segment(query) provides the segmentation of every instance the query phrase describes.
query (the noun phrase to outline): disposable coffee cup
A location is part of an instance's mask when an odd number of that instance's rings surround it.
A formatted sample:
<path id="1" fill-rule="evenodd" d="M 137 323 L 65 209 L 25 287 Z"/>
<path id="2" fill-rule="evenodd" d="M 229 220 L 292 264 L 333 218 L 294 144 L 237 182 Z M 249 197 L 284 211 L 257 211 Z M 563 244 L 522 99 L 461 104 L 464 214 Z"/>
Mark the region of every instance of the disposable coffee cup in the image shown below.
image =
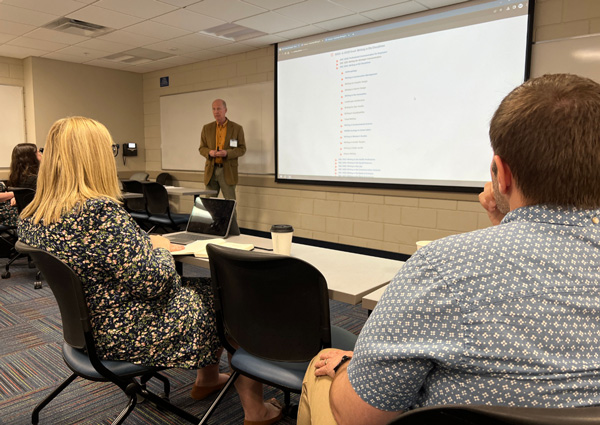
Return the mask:
<path id="1" fill-rule="evenodd" d="M 417 250 L 425 246 L 431 242 L 433 242 L 430 240 L 421 240 L 423 241 L 418 241 L 416 242 Z"/>
<path id="2" fill-rule="evenodd" d="M 291 247 L 293 234 L 293 227 L 290 225 L 280 224 L 276 224 L 271 226 L 271 234 L 273 245 L 273 249 L 274 253 L 279 254 L 286 255 L 290 255 L 291 251 Z"/>

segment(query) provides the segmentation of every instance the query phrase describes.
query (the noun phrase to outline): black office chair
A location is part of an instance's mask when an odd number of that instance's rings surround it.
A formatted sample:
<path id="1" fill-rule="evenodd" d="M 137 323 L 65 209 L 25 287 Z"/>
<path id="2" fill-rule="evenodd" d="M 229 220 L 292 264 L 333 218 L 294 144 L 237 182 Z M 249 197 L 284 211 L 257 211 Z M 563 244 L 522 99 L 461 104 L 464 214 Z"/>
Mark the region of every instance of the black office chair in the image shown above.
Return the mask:
<path id="1" fill-rule="evenodd" d="M 446 406 L 435 406 L 416 409 L 408 412 L 393 421 L 388 425 L 421 425 L 426 424 L 449 425 L 549 425 L 600 425 L 600 407 L 560 408 L 537 408 L 477 405 L 448 405 Z"/>
<path id="2" fill-rule="evenodd" d="M 325 278 L 315 267 L 300 259 L 288 256 L 238 250 L 210 244 L 207 248 L 210 266 L 218 331 L 222 344 L 232 355 L 231 365 L 234 370 L 229 381 L 205 414 L 202 424 L 207 420 L 235 379 L 241 374 L 263 383 L 284 390 L 285 413 L 293 415 L 294 409 L 290 409 L 290 393 L 301 393 L 302 381 L 310 361 L 321 349 L 332 347 L 352 351 L 357 337 L 344 329 L 331 326 L 330 321 L 328 290 Z M 234 348 L 230 341 L 235 341 L 240 348 Z"/>
<path id="3" fill-rule="evenodd" d="M 124 204 L 125 208 L 142 229 L 147 231 L 153 226 L 148 222 L 149 216 L 146 210 L 146 198 L 144 196 L 139 198 L 125 199 Z M 143 185 L 147 183 L 134 180 L 123 180 L 121 183 L 125 192 L 138 193 L 143 194 Z"/>
<path id="4" fill-rule="evenodd" d="M 143 189 L 146 202 L 146 209 L 149 215 L 148 222 L 154 226 L 151 231 L 158 227 L 168 232 L 178 231 L 189 222 L 189 214 L 181 214 L 171 212 L 167 190 L 162 184 L 154 182 L 148 182 L 143 184 Z"/>
<path id="5" fill-rule="evenodd" d="M 156 182 L 161 184 L 164 185 L 171 185 L 173 184 L 173 180 L 171 175 L 170 174 L 166 172 L 161 172 L 156 178 Z"/>
<path id="6" fill-rule="evenodd" d="M 96 351 L 90 319 L 90 315 L 81 281 L 71 268 L 55 256 L 45 251 L 17 242 L 16 248 L 19 252 L 31 256 L 47 281 L 57 301 L 61 316 L 64 342 L 62 350 L 64 361 L 74 373 L 36 406 L 32 414 L 32 424 L 38 424 L 40 411 L 72 382 L 78 377 L 94 381 L 110 382 L 119 387 L 129 399 L 128 403 L 112 423 L 121 424 L 136 406 L 138 395 L 154 403 L 163 410 L 167 410 L 192 423 L 198 424 L 199 418 L 172 404 L 168 400 L 170 389 L 169 379 L 157 373 L 162 369 L 137 365 L 124 361 L 109 361 L 100 359 Z M 149 391 L 146 384 L 153 376 L 164 383 L 164 397 Z"/>
<path id="7" fill-rule="evenodd" d="M 28 188 L 10 188 L 14 195 L 18 212 L 21 213 L 26 206 L 32 201 L 35 195 L 35 190 Z M 25 257 L 25 255 L 16 251 L 15 252 L 5 266 L 5 270 L 1 275 L 1 279 L 8 279 L 11 275 L 9 268 L 17 259 Z M 39 271 L 38 270 L 34 283 L 34 289 L 41 289 L 42 284 Z M 31 262 L 31 260 L 28 256 L 28 264 L 31 269 L 35 266 Z M 14 242 L 16 245 L 16 227 L 15 225 L 14 233 L 15 237 Z"/>

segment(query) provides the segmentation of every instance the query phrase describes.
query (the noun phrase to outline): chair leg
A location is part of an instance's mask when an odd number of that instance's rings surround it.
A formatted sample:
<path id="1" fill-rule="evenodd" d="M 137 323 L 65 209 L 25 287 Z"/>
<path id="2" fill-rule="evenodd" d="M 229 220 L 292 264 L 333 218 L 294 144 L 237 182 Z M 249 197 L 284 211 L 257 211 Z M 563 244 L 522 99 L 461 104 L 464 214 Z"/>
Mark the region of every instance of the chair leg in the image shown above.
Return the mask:
<path id="1" fill-rule="evenodd" d="M 15 261 L 20 258 L 23 257 L 23 254 L 18 253 L 18 254 L 14 256 L 9 260 L 5 266 L 5 272 L 2 273 L 1 278 L 4 279 L 10 278 L 11 275 L 9 269 L 10 265 Z"/>
<path id="2" fill-rule="evenodd" d="M 51 401 L 63 390 L 78 376 L 74 373 L 68 378 L 49 395 L 36 406 L 32 414 L 32 424 L 37 425 L 39 422 L 39 414 L 42 409 Z"/>
<path id="3" fill-rule="evenodd" d="M 136 395 L 135 393 L 130 396 L 129 401 L 127 405 L 120 413 L 117 417 L 112 423 L 112 425 L 118 425 L 122 424 L 129 414 L 132 412 L 136 405 L 137 401 L 137 393 Z"/>
<path id="4" fill-rule="evenodd" d="M 34 283 L 34 289 L 40 289 L 42 288 L 41 273 L 38 269 Z"/>
<path id="5" fill-rule="evenodd" d="M 214 411 L 223 398 L 230 387 L 232 386 L 240 373 L 234 370 L 224 387 L 220 392 L 209 408 L 205 413 L 198 425 L 202 425 L 206 424 L 210 417 L 214 412 Z"/>

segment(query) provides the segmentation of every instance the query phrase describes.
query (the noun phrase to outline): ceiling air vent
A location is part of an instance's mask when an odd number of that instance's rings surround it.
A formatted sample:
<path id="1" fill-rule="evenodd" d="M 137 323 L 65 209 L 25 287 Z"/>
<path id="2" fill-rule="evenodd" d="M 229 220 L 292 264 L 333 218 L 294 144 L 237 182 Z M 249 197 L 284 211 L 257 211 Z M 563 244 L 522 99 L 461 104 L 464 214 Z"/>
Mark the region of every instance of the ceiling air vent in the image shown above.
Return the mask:
<path id="1" fill-rule="evenodd" d="M 74 19 L 62 17 L 43 26 L 43 28 L 54 30 L 87 37 L 96 37 L 114 31 L 114 29 L 91 23 Z"/>
<path id="2" fill-rule="evenodd" d="M 266 33 L 231 23 L 220 25 L 215 27 L 206 29 L 200 32 L 204 34 L 214 36 L 228 40 L 233 41 L 240 41 L 261 36 L 267 35 Z"/>

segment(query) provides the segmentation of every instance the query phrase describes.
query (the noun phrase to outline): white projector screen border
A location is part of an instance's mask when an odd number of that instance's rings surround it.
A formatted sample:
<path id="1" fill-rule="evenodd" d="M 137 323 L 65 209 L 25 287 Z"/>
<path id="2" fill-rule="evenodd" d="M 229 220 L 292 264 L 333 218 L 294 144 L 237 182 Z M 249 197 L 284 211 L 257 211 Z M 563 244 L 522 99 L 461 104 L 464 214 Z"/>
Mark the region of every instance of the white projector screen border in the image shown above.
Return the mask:
<path id="1" fill-rule="evenodd" d="M 276 72 L 276 181 L 288 183 L 389 187 L 424 190 L 478 192 L 488 180 L 492 153 L 487 133 L 491 117 L 502 98 L 529 77 L 533 0 L 476 0 L 430 11 L 278 44 L 275 50 Z"/>

